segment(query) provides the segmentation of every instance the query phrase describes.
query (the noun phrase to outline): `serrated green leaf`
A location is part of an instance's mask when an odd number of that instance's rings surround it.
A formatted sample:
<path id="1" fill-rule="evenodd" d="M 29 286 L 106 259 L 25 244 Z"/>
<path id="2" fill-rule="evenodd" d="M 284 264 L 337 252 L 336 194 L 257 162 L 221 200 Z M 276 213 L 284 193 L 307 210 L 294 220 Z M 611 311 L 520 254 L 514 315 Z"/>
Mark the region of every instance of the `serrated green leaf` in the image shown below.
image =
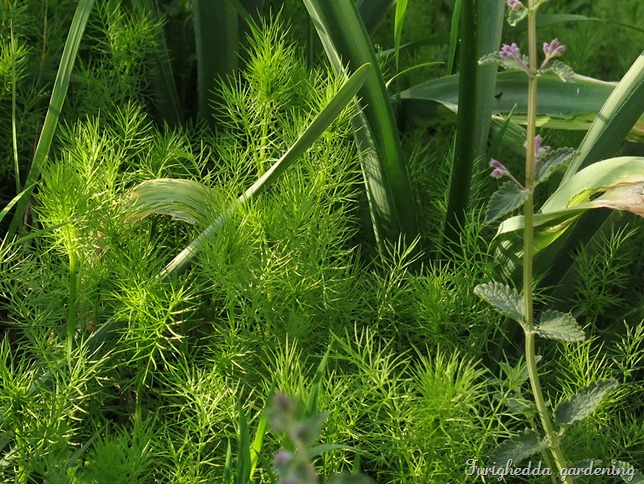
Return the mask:
<path id="1" fill-rule="evenodd" d="M 509 8 L 507 16 L 507 21 L 510 26 L 514 27 L 528 15 L 528 9 L 524 8 L 516 10 Z"/>
<path id="2" fill-rule="evenodd" d="M 618 382 L 614 380 L 604 380 L 592 384 L 578 391 L 576 395 L 569 400 L 562 402 L 556 410 L 556 418 L 559 424 L 563 426 L 567 426 L 577 421 L 583 420 L 589 416 L 597 409 L 606 393 L 614 387 L 618 386 Z"/>
<path id="3" fill-rule="evenodd" d="M 632 484 L 644 484 L 644 474 L 635 468 L 630 464 L 626 462 L 617 460 L 613 460 L 611 463 L 614 467 L 621 470 L 620 476 L 624 482 L 628 482 Z"/>
<path id="4" fill-rule="evenodd" d="M 557 60 L 552 62 L 547 68 L 541 70 L 541 74 L 553 74 L 557 76 L 564 82 L 574 82 L 575 77 L 575 73 L 569 66 L 562 62 Z"/>
<path id="5" fill-rule="evenodd" d="M 492 196 L 488 204 L 486 218 L 486 222 L 490 223 L 517 209 L 522 206 L 527 198 L 527 192 L 521 189 L 514 183 L 510 181 L 506 181 Z"/>
<path id="6" fill-rule="evenodd" d="M 564 166 L 565 163 L 570 160 L 575 153 L 575 150 L 571 148 L 561 148 L 559 149 L 551 150 L 539 156 L 537 161 L 536 174 L 536 179 L 537 183 L 545 182 L 556 170 Z"/>
<path id="7" fill-rule="evenodd" d="M 495 64 L 500 65 L 499 57 L 497 52 L 492 52 L 494 53 L 490 53 L 483 56 L 479 59 L 478 63 L 482 65 L 485 64 Z"/>
<path id="8" fill-rule="evenodd" d="M 503 442 L 490 457 L 491 461 L 501 466 L 505 465 L 511 460 L 513 465 L 517 465 L 525 459 L 543 450 L 548 445 L 548 441 L 542 437 L 539 433 L 532 430 L 528 430 L 517 435 Z"/>
<path id="9" fill-rule="evenodd" d="M 485 300 L 496 308 L 500 313 L 517 321 L 522 324 L 524 320 L 523 313 L 523 297 L 518 294 L 514 289 L 504 284 L 493 282 L 492 283 L 480 284 L 474 288 L 474 293 Z"/>
<path id="10" fill-rule="evenodd" d="M 523 415 L 527 418 L 533 418 L 537 413 L 536 407 L 534 402 L 519 396 L 511 396 L 503 400 L 507 408 L 511 413 Z"/>
<path id="11" fill-rule="evenodd" d="M 573 316 L 569 314 L 551 310 L 547 310 L 542 313 L 539 326 L 536 329 L 537 334 L 545 338 L 568 342 L 579 342 L 584 341 L 585 335 L 582 329 Z"/>

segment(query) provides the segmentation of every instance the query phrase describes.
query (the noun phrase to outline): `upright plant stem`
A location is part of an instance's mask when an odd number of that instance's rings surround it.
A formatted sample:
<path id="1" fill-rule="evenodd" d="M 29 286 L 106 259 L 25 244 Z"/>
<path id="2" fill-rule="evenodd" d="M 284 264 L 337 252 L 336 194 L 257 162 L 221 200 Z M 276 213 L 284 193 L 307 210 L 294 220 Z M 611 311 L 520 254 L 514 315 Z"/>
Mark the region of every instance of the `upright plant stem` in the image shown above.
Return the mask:
<path id="1" fill-rule="evenodd" d="M 545 433 L 550 442 L 549 447 L 553 454 L 557 467 L 560 471 L 566 466 L 564 458 L 560 448 L 558 437 L 552 425 L 541 387 L 536 364 L 533 298 L 533 261 L 534 239 L 533 221 L 534 211 L 534 193 L 536 161 L 535 145 L 536 129 L 537 97 L 537 58 L 536 21 L 535 0 L 529 0 L 529 7 L 532 11 L 528 18 L 529 69 L 534 74 L 529 77 L 528 90 L 528 113 L 525 186 L 528 194 L 524 207 L 525 224 L 524 229 L 523 291 L 524 293 L 526 330 L 525 341 L 526 362 L 531 386 L 537 410 Z M 572 478 L 568 476 L 567 480 L 573 482 Z"/>
<path id="2" fill-rule="evenodd" d="M 78 292 L 78 259 L 72 248 L 70 252 L 69 261 L 69 278 L 70 282 L 69 293 L 69 308 L 67 322 L 67 328 L 66 351 L 69 365 L 71 365 L 71 357 L 73 349 L 73 343 L 76 326 L 76 316 Z"/>

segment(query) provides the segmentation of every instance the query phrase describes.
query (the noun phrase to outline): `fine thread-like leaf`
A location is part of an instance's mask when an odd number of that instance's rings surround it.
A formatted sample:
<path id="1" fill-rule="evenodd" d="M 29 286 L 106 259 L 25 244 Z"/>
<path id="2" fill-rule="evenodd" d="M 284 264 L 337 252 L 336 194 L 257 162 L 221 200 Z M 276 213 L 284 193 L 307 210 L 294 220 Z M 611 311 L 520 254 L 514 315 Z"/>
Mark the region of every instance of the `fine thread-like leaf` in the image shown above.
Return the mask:
<path id="1" fill-rule="evenodd" d="M 523 324 L 524 320 L 523 311 L 524 304 L 523 299 L 514 289 L 504 284 L 496 282 L 477 285 L 474 290 L 474 293 L 485 300 L 496 308 L 500 313 L 513 319 Z"/>
<path id="2" fill-rule="evenodd" d="M 486 222 L 490 223 L 521 207 L 527 198 L 528 194 L 527 191 L 520 189 L 516 184 L 511 181 L 507 181 L 492 195 L 488 204 L 486 216 Z"/>
<path id="3" fill-rule="evenodd" d="M 585 335 L 581 327 L 572 315 L 553 310 L 547 310 L 542 313 L 539 326 L 534 329 L 541 337 L 566 342 L 579 342 L 584 341 Z"/>
<path id="4" fill-rule="evenodd" d="M 572 398 L 561 403 L 556 410 L 556 418 L 558 423 L 562 426 L 568 426 L 577 421 L 583 420 L 589 416 L 597 409 L 607 392 L 618 385 L 617 381 L 609 379 L 594 383 L 580 390 Z"/>
<path id="5" fill-rule="evenodd" d="M 531 430 L 527 430 L 503 442 L 495 451 L 490 458 L 491 462 L 496 463 L 497 466 L 513 465 L 517 465 L 525 459 L 545 449 L 549 442 L 541 436 L 538 432 Z"/>
<path id="6" fill-rule="evenodd" d="M 338 92 L 329 103 L 307 128 L 304 132 L 279 160 L 273 165 L 242 195 L 227 208 L 221 215 L 166 266 L 158 277 L 163 278 L 179 273 L 187 268 L 193 258 L 210 238 L 216 234 L 227 219 L 247 201 L 257 196 L 271 184 L 313 144 L 324 131 L 341 113 L 363 84 L 372 66 L 368 63 L 359 68 L 347 79 Z"/>

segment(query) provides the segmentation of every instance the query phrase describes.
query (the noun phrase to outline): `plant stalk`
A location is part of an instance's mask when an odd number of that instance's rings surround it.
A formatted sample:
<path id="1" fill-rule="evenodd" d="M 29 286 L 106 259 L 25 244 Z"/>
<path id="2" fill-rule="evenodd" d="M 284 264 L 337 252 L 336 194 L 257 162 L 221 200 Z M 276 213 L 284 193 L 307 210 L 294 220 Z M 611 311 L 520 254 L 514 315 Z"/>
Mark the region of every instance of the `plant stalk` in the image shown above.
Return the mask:
<path id="1" fill-rule="evenodd" d="M 69 277 L 70 281 L 69 294 L 70 296 L 67 323 L 67 329 L 66 350 L 68 362 L 71 366 L 71 362 L 73 347 L 74 335 L 76 327 L 76 317 L 78 293 L 78 258 L 72 249 L 69 256 Z"/>
<path id="2" fill-rule="evenodd" d="M 536 162 L 535 144 L 536 130 L 537 98 L 537 53 L 535 0 L 529 0 L 530 13 L 528 19 L 529 69 L 532 73 L 528 82 L 528 99 L 526 165 L 525 185 L 528 195 L 524 205 L 524 213 L 525 219 L 524 234 L 523 286 L 525 309 L 525 344 L 526 362 L 532 391 L 539 416 L 557 467 L 560 472 L 566 465 L 559 443 L 559 438 L 553 427 L 545 401 L 540 383 L 537 367 L 535 351 L 535 342 L 533 296 L 533 267 L 534 233 L 533 225 L 534 211 L 534 193 Z M 567 476 L 567 480 L 574 482 L 573 477 Z"/>

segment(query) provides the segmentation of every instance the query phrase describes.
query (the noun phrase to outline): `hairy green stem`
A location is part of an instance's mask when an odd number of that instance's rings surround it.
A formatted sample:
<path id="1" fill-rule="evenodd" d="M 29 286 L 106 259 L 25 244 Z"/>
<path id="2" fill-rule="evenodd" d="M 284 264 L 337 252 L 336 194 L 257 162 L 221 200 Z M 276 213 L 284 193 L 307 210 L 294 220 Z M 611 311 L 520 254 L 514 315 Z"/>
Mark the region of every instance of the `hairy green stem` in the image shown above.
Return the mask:
<path id="1" fill-rule="evenodd" d="M 533 302 L 533 267 L 534 233 L 533 225 L 534 209 L 534 194 L 536 159 L 535 148 L 537 101 L 537 53 L 535 0 L 530 0 L 529 5 L 531 12 L 528 21 L 529 67 L 532 74 L 529 79 L 528 90 L 527 137 L 525 188 L 528 194 L 524 207 L 525 222 L 524 227 L 524 245 L 523 286 L 525 309 L 525 344 L 526 360 L 530 383 L 539 417 L 544 431 L 549 441 L 549 447 L 553 455 L 557 468 L 561 471 L 566 465 L 559 443 L 559 438 L 552 424 L 542 391 L 537 368 L 535 349 L 534 315 Z M 569 477 L 569 482 L 573 482 L 573 478 Z"/>

